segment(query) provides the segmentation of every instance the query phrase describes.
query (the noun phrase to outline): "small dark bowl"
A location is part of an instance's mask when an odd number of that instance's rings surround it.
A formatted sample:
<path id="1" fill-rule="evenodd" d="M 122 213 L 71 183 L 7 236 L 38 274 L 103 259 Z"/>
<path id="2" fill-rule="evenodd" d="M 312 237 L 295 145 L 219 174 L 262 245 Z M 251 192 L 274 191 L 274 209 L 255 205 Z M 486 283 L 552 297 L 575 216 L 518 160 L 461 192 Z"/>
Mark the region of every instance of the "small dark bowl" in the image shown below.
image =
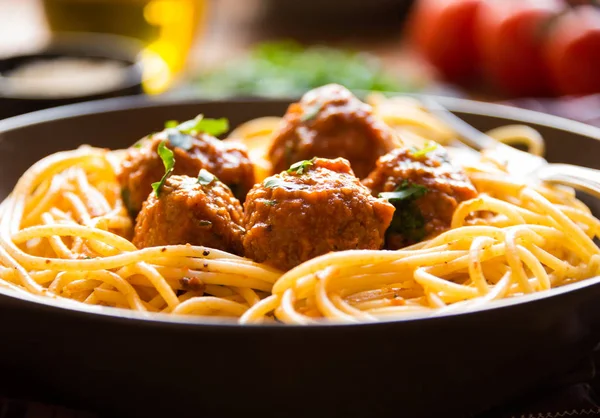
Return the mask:
<path id="1" fill-rule="evenodd" d="M 16 55 L 0 59 L 0 119 L 47 108 L 91 100 L 142 94 L 143 90 L 142 84 L 143 78 L 140 57 L 141 45 L 135 40 L 113 35 L 87 34 L 74 33 L 55 36 L 47 45 L 37 50 L 21 55 Z M 20 67 L 36 61 L 47 61 L 60 58 L 82 58 L 94 61 L 110 61 L 120 63 L 122 67 L 123 75 L 118 83 L 107 88 L 78 94 L 74 91 L 70 94 L 55 95 L 18 91 L 11 91 L 9 82 L 11 78 L 10 73 Z"/>

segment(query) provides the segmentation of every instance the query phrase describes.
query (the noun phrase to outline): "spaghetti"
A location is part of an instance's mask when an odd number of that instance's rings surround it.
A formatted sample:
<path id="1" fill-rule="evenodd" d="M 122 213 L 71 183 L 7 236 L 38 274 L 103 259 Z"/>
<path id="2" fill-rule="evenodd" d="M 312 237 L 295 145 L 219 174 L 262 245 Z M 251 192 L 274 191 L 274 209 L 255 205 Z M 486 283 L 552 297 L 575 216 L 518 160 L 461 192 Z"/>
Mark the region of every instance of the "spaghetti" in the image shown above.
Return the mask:
<path id="1" fill-rule="evenodd" d="M 285 323 L 310 324 L 326 320 L 350 323 L 416 315 L 433 315 L 460 309 L 472 309 L 495 300 L 544 291 L 600 274 L 600 250 L 592 240 L 600 235 L 600 223 L 570 189 L 530 183 L 513 177 L 489 157 L 463 167 L 480 195 L 459 205 L 453 216 L 451 228 L 439 236 L 398 251 L 354 250 L 331 253 L 318 257 L 285 272 L 219 250 L 189 245 L 175 245 L 137 249 L 131 242 L 132 222 L 122 201 L 115 171 L 123 152 L 86 147 L 50 155 L 32 166 L 21 178 L 10 195 L 0 204 L 0 285 L 15 291 L 80 303 L 147 312 L 235 317 L 244 324 L 278 320 Z M 449 145 L 456 134 L 426 112 L 411 98 L 386 99 L 376 96 L 370 99 L 377 115 L 410 142 L 420 145 L 428 138 Z M 265 154 L 279 119 L 270 117 L 253 120 L 237 128 L 230 137 L 248 144 L 260 182 L 270 170 Z M 524 142 L 534 154 L 543 153 L 543 142 L 536 132 L 527 127 L 511 126 L 490 133 L 506 143 Z"/>

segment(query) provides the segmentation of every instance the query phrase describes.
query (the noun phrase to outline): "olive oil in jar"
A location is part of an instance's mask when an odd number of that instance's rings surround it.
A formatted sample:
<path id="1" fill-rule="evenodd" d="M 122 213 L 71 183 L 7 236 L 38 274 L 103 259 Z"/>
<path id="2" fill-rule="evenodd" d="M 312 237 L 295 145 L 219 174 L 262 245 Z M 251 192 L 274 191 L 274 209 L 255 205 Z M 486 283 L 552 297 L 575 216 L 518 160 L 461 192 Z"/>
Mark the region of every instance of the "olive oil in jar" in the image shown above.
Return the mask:
<path id="1" fill-rule="evenodd" d="M 135 38 L 142 41 L 146 48 L 149 65 L 153 66 L 153 73 L 157 74 L 157 67 L 164 66 L 161 77 L 155 77 L 150 85 L 145 86 L 149 93 L 159 92 L 167 88 L 175 74 L 184 68 L 186 59 L 206 13 L 207 0 L 43 0 L 44 7 L 48 23 L 52 32 L 58 33 L 67 32 L 90 32 L 115 34 Z M 160 57 L 161 63 L 157 62 L 156 57 Z"/>

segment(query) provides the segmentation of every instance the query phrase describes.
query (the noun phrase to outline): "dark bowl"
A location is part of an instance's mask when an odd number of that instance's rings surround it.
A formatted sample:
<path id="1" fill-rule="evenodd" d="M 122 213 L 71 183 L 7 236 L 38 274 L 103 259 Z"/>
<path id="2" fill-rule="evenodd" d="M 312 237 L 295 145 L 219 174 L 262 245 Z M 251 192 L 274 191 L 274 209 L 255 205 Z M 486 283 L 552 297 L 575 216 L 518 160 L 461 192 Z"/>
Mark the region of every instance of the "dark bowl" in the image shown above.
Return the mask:
<path id="1" fill-rule="evenodd" d="M 81 308 L 68 308 L 51 301 L 36 302 L 28 296 L 16 296 L 0 287 L 0 377 L 1 392 L 100 411 L 113 416 L 192 416 L 215 417 L 247 415 L 269 417 L 454 417 L 478 413 L 541 387 L 568 382 L 569 373 L 588 360 L 600 339 L 600 277 L 547 292 L 501 301 L 476 311 L 437 317 L 352 325 L 294 326 L 240 326 L 226 322 L 191 317 L 177 318 L 159 315 L 150 319 L 124 309 L 96 312 Z M 190 118 L 201 112 L 210 117 L 228 116 L 233 126 L 259 116 L 283 114 L 287 101 L 151 101 L 141 98 L 126 98 L 57 108 L 0 121 L 0 199 L 6 196 L 22 173 L 37 160 L 55 151 L 74 148 L 82 142 L 105 147 L 125 147 L 150 131 L 159 130 L 165 120 Z M 438 99 L 480 130 L 522 121 L 539 130 L 546 140 L 549 160 L 600 168 L 600 129 L 529 111 L 455 99 Z"/>
<path id="2" fill-rule="evenodd" d="M 71 34 L 55 35 L 46 45 L 37 50 L 23 54 L 10 56 L 0 59 L 0 119 L 6 118 L 38 110 L 86 101 L 134 95 L 143 93 L 143 71 L 141 63 L 141 44 L 135 40 L 115 35 L 108 35 L 75 33 Z M 90 93 L 71 93 L 64 95 L 45 95 L 35 92 L 15 91 L 9 88 L 10 72 L 25 65 L 39 61 L 46 61 L 66 58 L 84 59 L 99 62 L 114 62 L 122 66 L 122 77 L 117 83 L 104 89 L 94 91 Z"/>

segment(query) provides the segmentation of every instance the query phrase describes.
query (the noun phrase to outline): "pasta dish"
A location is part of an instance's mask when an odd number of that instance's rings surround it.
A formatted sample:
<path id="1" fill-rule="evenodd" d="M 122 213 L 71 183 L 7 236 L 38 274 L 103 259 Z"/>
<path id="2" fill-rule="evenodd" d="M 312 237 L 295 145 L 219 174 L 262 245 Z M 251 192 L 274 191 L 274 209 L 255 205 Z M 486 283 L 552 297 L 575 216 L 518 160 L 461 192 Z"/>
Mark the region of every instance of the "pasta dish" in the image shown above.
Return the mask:
<path id="1" fill-rule="evenodd" d="M 70 303 L 136 310 L 146 314 L 163 313 L 236 318 L 242 324 L 270 323 L 313 324 L 329 321 L 348 323 L 438 314 L 480 307 L 495 300 L 542 292 L 600 274 L 600 250 L 593 240 L 600 235 L 600 222 L 569 188 L 549 185 L 514 176 L 491 151 L 475 156 L 454 146 L 457 134 L 412 98 L 372 95 L 363 103 L 342 86 L 331 84 L 309 91 L 282 116 L 267 116 L 247 122 L 233 129 L 223 141 L 216 138 L 229 130 L 227 119 L 196 118 L 185 122 L 167 121 L 163 131 L 148 135 L 124 150 L 109 150 L 85 146 L 47 156 L 27 170 L 0 206 L 0 285 L 13 291 Z M 543 154 L 543 141 L 534 129 L 513 124 L 487 133 L 505 143 L 522 143 L 534 154 Z"/>

